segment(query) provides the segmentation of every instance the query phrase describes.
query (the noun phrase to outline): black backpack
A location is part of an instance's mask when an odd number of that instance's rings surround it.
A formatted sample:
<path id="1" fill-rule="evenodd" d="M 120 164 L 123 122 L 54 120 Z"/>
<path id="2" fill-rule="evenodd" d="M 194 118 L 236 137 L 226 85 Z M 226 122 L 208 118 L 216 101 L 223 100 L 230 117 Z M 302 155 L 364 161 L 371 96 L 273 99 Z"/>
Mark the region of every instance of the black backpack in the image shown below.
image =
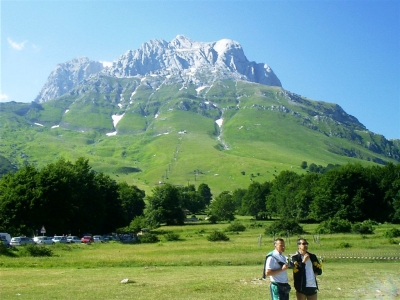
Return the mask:
<path id="1" fill-rule="evenodd" d="M 267 258 L 268 260 L 268 257 L 272 256 L 273 252 L 274 251 L 272 251 L 268 253 L 265 258 L 262 277 L 264 279 L 266 279 L 266 274 L 265 276 L 266 271 L 266 267 L 265 269 Z"/>

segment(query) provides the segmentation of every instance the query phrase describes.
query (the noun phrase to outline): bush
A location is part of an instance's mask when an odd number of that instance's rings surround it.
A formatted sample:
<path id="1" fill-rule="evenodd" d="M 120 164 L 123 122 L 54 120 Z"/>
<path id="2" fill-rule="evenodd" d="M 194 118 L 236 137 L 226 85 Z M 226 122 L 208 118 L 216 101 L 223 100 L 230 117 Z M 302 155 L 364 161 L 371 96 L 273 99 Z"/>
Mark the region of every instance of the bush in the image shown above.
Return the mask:
<path id="1" fill-rule="evenodd" d="M 33 244 L 29 244 L 27 245 L 22 247 L 21 249 L 20 256 L 26 256 L 41 257 L 45 257 L 45 256 L 49 257 L 53 255 L 53 253 L 51 249 L 45 246 L 40 246 Z"/>
<path id="2" fill-rule="evenodd" d="M 229 237 L 228 237 L 222 232 L 215 230 L 208 236 L 207 235 L 207 240 L 210 241 L 229 241 Z"/>
<path id="3" fill-rule="evenodd" d="M 140 232 L 142 228 L 146 228 L 147 226 L 146 220 L 144 216 L 136 216 L 130 223 L 128 227 L 127 233 L 128 232 L 136 232 L 134 233 Z"/>
<path id="4" fill-rule="evenodd" d="M 159 240 L 157 236 L 157 235 L 151 233 L 147 233 L 145 234 L 140 236 L 139 241 L 142 243 L 154 243 L 159 242 Z"/>
<path id="5" fill-rule="evenodd" d="M 374 233 L 374 229 L 372 221 L 368 220 L 365 221 L 356 223 L 352 225 L 352 231 L 353 233 L 364 234 L 372 234 Z"/>
<path id="6" fill-rule="evenodd" d="M 263 224 L 260 222 L 251 222 L 249 226 L 251 228 L 258 228 L 263 227 Z"/>
<path id="7" fill-rule="evenodd" d="M 195 230 L 194 233 L 198 235 L 202 236 L 207 232 L 203 229 L 199 229 L 201 230 Z"/>
<path id="8" fill-rule="evenodd" d="M 14 255 L 11 250 L 11 248 L 5 245 L 1 242 L 0 243 L 0 257 L 1 255 L 10 256 L 14 256 Z"/>
<path id="9" fill-rule="evenodd" d="M 385 231 L 385 233 L 383 235 L 384 237 L 394 239 L 392 238 L 400 237 L 400 230 L 396 228 L 392 228 L 390 229 Z"/>
<path id="10" fill-rule="evenodd" d="M 288 232 L 292 235 L 299 235 L 304 233 L 304 230 L 295 219 L 281 219 L 276 221 L 275 221 L 269 226 L 265 229 L 265 235 L 273 235 L 271 234 L 277 235 L 284 236 L 288 234 Z"/>
<path id="11" fill-rule="evenodd" d="M 346 242 L 342 242 L 339 244 L 339 248 L 349 248 L 352 246 L 348 243 Z"/>
<path id="12" fill-rule="evenodd" d="M 237 221 L 235 221 L 226 228 L 225 231 L 230 232 L 236 232 L 245 231 L 246 229 L 246 228 L 241 222 Z"/>
<path id="13" fill-rule="evenodd" d="M 171 232 L 167 232 L 164 236 L 164 238 L 168 241 L 178 241 L 180 238 L 179 234 Z"/>
<path id="14" fill-rule="evenodd" d="M 210 215 L 212 216 L 209 216 L 207 220 L 211 223 L 214 224 L 216 224 L 218 220 L 218 217 L 214 215 Z"/>
<path id="15" fill-rule="evenodd" d="M 351 232 L 352 227 L 351 223 L 347 220 L 345 220 L 338 218 L 332 218 L 327 220 L 320 223 L 316 230 L 318 234 L 322 234 L 343 233 L 347 233 Z"/>

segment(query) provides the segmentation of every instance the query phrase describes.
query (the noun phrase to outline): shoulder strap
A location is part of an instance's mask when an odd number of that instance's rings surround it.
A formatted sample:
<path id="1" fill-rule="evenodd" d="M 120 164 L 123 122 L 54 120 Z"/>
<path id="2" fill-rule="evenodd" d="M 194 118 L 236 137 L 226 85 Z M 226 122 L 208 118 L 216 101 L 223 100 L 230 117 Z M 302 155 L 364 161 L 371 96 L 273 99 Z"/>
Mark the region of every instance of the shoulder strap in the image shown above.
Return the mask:
<path id="1" fill-rule="evenodd" d="M 268 253 L 265 258 L 262 277 L 264 280 L 266 277 L 265 272 L 266 274 L 266 262 L 269 256 L 270 257 L 276 258 L 273 255 L 273 251 L 272 251 Z"/>

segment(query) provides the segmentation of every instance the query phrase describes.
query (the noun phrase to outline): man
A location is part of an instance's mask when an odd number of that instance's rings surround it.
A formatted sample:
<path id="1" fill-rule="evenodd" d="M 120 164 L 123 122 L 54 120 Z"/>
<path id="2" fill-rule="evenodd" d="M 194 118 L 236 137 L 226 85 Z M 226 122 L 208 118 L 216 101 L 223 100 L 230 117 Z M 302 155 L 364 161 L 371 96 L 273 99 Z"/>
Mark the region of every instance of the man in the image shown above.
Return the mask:
<path id="1" fill-rule="evenodd" d="M 316 275 L 322 275 L 322 267 L 316 255 L 308 252 L 308 243 L 306 239 L 301 238 L 297 240 L 298 250 L 296 254 L 292 256 L 291 260 L 294 264 L 293 272 L 294 286 L 296 290 L 296 294 L 297 300 L 317 300 L 317 296 L 318 286 L 316 280 Z"/>
<path id="2" fill-rule="evenodd" d="M 282 254 L 285 250 L 285 243 L 283 239 L 279 238 L 274 241 L 274 250 L 268 254 L 265 263 L 265 275 L 270 277 L 270 291 L 272 300 L 289 300 L 290 285 L 288 283 L 288 278 L 287 271 L 288 267 L 287 258 Z"/>

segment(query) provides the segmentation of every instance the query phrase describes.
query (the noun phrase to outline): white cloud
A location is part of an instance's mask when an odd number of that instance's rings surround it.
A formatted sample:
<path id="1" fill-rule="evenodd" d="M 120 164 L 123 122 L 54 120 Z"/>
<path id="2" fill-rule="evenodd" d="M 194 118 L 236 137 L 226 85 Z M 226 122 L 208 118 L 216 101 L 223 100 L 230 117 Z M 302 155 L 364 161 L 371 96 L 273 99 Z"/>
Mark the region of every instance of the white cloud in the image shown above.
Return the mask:
<path id="1" fill-rule="evenodd" d="M 11 47 L 16 50 L 22 50 L 27 42 L 28 41 L 25 41 L 20 43 L 14 42 L 16 41 L 10 40 L 12 39 L 8 37 L 7 40 Z"/>
<path id="2" fill-rule="evenodd" d="M 8 95 L 0 93 L 0 102 L 7 102 L 9 97 Z"/>

